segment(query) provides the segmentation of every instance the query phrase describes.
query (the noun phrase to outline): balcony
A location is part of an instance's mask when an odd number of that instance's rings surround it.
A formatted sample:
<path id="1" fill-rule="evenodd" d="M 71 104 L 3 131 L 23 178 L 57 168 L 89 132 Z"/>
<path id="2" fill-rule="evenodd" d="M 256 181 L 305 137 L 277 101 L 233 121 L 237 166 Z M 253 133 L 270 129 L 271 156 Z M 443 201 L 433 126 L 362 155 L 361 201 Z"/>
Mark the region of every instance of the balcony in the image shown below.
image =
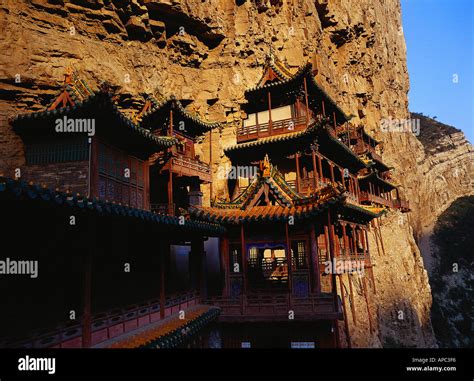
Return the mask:
<path id="1" fill-rule="evenodd" d="M 361 140 L 359 140 L 356 145 L 352 146 L 353 151 L 358 155 L 366 154 L 370 153 L 373 159 L 377 161 L 382 162 L 382 157 L 377 153 L 375 148 Z"/>
<path id="2" fill-rule="evenodd" d="M 293 118 L 269 122 L 269 123 L 260 124 L 249 126 L 241 126 L 237 128 L 237 143 L 273 136 L 299 131 L 305 130 L 307 126 L 306 121 L 306 117 L 299 117 L 297 118 Z"/>
<path id="3" fill-rule="evenodd" d="M 199 159 L 193 158 L 179 154 L 174 154 L 171 159 L 167 162 L 163 168 L 164 171 L 169 169 L 170 161 L 172 164 L 172 172 L 180 176 L 194 177 L 198 177 L 203 182 L 211 182 L 211 172 L 210 167 L 208 164 L 201 161 Z"/>
<path id="4" fill-rule="evenodd" d="M 374 203 L 380 205 L 385 206 L 389 208 L 394 208 L 394 203 L 392 200 L 388 200 L 380 196 L 378 196 L 371 194 L 367 192 L 360 192 L 360 201 L 361 203 L 366 202 Z"/>
<path id="5" fill-rule="evenodd" d="M 300 320 L 331 319 L 343 319 L 343 314 L 341 308 L 341 302 L 339 298 L 338 302 L 339 306 L 338 311 L 335 311 L 333 295 L 329 294 L 314 294 L 307 297 L 297 297 L 288 293 L 252 293 L 247 295 L 243 294 L 238 297 L 217 297 L 206 300 L 205 304 L 220 306 L 221 310 L 220 320 L 229 322 L 234 321 L 288 321 L 288 311 L 295 311 L 295 319 Z"/>
<path id="6" fill-rule="evenodd" d="M 404 212 L 406 212 L 410 211 L 409 201 L 400 199 L 395 199 L 397 200 L 393 200 L 393 202 L 394 208 L 399 209 Z"/>

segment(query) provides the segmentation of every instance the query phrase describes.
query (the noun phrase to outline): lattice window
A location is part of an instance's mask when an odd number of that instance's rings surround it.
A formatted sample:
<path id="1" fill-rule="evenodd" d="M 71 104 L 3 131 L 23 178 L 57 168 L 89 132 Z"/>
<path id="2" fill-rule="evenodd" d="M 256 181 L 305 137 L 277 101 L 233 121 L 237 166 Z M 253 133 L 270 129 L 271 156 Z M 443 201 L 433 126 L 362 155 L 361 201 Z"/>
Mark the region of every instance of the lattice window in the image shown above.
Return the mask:
<path id="1" fill-rule="evenodd" d="M 296 269 L 305 269 L 307 266 L 307 262 L 306 255 L 307 257 L 306 246 L 306 241 L 302 240 L 297 240 L 299 241 L 292 241 L 292 267 Z"/>
<path id="2" fill-rule="evenodd" d="M 88 160 L 89 150 L 88 138 L 82 137 L 77 138 L 61 139 L 54 139 L 30 143 L 26 144 L 26 161 L 28 165 L 44 164 Z"/>
<path id="3" fill-rule="evenodd" d="M 231 244 L 229 248 L 230 256 L 229 254 L 230 264 L 230 272 L 233 273 L 240 273 L 241 271 L 241 263 L 242 265 L 241 258 L 241 249 L 240 245 L 236 244 L 232 245 Z M 234 266 L 237 264 L 239 266 Z"/>
<path id="4" fill-rule="evenodd" d="M 119 150 L 101 143 L 100 142 L 99 147 L 98 161 L 99 165 L 99 190 L 98 195 L 100 199 L 117 202 L 138 208 L 144 208 L 146 199 L 145 190 L 145 162 L 129 155 Z"/>

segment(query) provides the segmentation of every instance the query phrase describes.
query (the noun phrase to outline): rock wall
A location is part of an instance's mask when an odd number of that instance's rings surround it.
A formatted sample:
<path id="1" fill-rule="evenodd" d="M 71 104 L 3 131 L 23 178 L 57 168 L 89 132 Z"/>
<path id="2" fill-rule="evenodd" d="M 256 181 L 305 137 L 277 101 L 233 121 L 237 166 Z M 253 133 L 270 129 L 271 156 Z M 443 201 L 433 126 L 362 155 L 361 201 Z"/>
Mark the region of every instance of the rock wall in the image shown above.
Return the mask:
<path id="1" fill-rule="evenodd" d="M 235 126 L 241 119 L 239 104 L 244 101 L 243 90 L 255 85 L 261 74 L 261 66 L 270 50 L 294 69 L 309 60 L 318 68 L 317 80 L 348 114 L 354 115 L 354 122 L 362 122 L 384 145 L 384 161 L 393 166 L 402 191 L 410 200 L 414 210 L 407 219 L 394 212 L 382 220 L 386 255 L 375 254 L 377 264 L 374 270 L 376 293 L 369 294 L 373 324 L 372 331 L 367 325 L 367 310 L 363 296 L 357 294 L 354 298 L 358 316 L 356 324 L 351 320 L 350 329 L 354 346 L 400 345 L 405 346 L 435 346 L 430 320 L 431 293 L 420 254 L 414 240 L 413 228 L 417 234 L 426 222 L 426 213 L 434 216 L 439 208 L 425 210 L 431 193 L 423 173 L 430 170 L 437 173 L 420 143 L 412 133 L 382 132 L 379 127 L 382 119 L 409 117 L 407 95 L 409 86 L 399 0 L 315 0 L 160 0 L 34 0 L 26 1 L 2 0 L 0 7 L 2 35 L 0 46 L 3 53 L 0 59 L 0 171 L 11 175 L 13 169 L 24 165 L 23 147 L 20 139 L 12 132 L 8 119 L 17 113 L 42 109 L 50 102 L 67 66 L 72 66 L 91 86 L 106 81 L 113 84 L 123 109 L 138 110 L 143 101 L 142 94 L 171 95 L 191 101 L 189 108 L 204 118 L 228 123 L 223 130 L 212 134 L 212 158 L 214 178 L 219 166 L 225 164 L 224 147 L 235 143 Z M 221 180 L 213 182 L 213 195 L 224 196 L 226 191 Z M 209 137 L 201 145 L 202 159 L 209 160 Z M 410 321 L 397 318 L 401 309 Z M 209 189 L 205 189 L 205 202 L 209 202 Z M 370 242 L 372 249 L 376 247 L 372 232 Z"/>

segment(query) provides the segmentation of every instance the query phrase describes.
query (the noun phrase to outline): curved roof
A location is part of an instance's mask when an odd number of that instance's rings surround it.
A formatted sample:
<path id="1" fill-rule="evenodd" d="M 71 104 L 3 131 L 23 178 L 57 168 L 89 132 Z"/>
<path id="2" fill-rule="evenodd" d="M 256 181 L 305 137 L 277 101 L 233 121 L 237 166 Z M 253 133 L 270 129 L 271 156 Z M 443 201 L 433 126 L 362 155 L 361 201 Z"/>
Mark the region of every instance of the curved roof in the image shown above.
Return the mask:
<path id="1" fill-rule="evenodd" d="M 104 111 L 110 115 L 118 122 L 117 127 L 122 128 L 119 130 L 115 130 L 108 124 L 101 124 L 97 126 L 97 131 L 103 130 L 107 129 L 111 134 L 116 134 L 121 133 L 139 139 L 143 142 L 154 145 L 156 149 L 161 149 L 169 147 L 176 143 L 176 139 L 168 137 L 162 137 L 152 134 L 149 130 L 142 128 L 124 115 L 113 101 L 112 94 L 102 91 L 97 91 L 82 101 L 77 102 L 72 106 L 63 107 L 50 110 L 17 115 L 12 121 L 13 129 L 21 136 L 37 136 L 50 133 L 54 133 L 55 123 L 49 123 L 38 124 L 37 121 L 60 118 L 66 116 L 83 118 L 87 116 L 95 118 L 105 116 Z"/>
<path id="2" fill-rule="evenodd" d="M 154 97 L 150 96 L 148 97 L 152 104 L 151 108 L 142 115 L 142 119 L 141 124 L 148 125 L 152 124 L 156 116 L 161 112 L 167 112 L 172 107 L 180 113 L 182 117 L 189 120 L 196 125 L 200 127 L 201 131 L 198 132 L 202 133 L 208 131 L 215 128 L 221 127 L 221 123 L 217 122 L 209 122 L 205 121 L 196 115 L 191 113 L 187 111 L 180 101 L 173 95 L 162 100 L 164 101 L 158 102 Z"/>
<path id="3" fill-rule="evenodd" d="M 221 234 L 226 230 L 221 226 L 203 221 L 188 219 L 182 224 L 179 217 L 157 214 L 147 210 L 140 209 L 83 196 L 77 194 L 75 195 L 57 190 L 53 190 L 23 181 L 4 177 L 0 177 L 0 196 L 5 195 L 18 199 L 29 200 L 35 200 L 46 203 L 52 204 L 53 206 L 68 207 L 88 211 L 102 215 L 118 216 L 139 219 L 154 224 L 159 225 L 162 230 L 173 232 L 196 232 L 216 236 Z"/>

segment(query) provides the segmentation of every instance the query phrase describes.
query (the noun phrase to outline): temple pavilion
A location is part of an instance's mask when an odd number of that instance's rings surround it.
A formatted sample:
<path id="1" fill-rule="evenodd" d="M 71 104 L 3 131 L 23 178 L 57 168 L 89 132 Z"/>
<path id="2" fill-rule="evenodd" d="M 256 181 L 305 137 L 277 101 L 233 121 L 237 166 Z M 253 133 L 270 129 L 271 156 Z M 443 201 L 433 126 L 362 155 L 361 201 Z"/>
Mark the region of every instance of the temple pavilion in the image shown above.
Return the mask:
<path id="1" fill-rule="evenodd" d="M 361 126 L 352 126 L 350 119 L 317 82 L 313 68 L 309 63 L 294 71 L 274 57 L 267 59 L 261 78 L 255 87 L 244 92 L 247 102 L 241 107 L 246 116 L 237 130 L 235 145 L 224 149 L 233 167 L 256 168 L 254 177 L 227 180 L 229 199 L 214 200 L 211 206 L 191 206 L 188 211 L 194 217 L 225 226 L 226 230 L 221 240 L 222 295 L 207 301 L 222 308 L 221 320 L 232 322 L 284 322 L 290 319 L 298 321 L 319 321 L 326 331 L 321 333 L 320 341 L 333 340 L 334 345 L 339 345 L 338 320 L 345 320 L 346 301 L 340 299 L 336 287 L 337 277 L 356 270 L 352 265 L 359 267 L 375 287 L 367 233 L 371 221 L 378 218 L 390 207 L 408 207 L 398 199 L 397 187 L 390 181 L 390 168 L 386 166 L 375 149 L 378 143 Z M 349 264 L 338 271 L 327 263 Z M 367 293 L 366 276 L 362 279 Z"/>
<path id="2" fill-rule="evenodd" d="M 224 127 L 219 123 L 206 121 L 188 109 L 185 99 L 148 95 L 140 111 L 131 117 L 121 109 L 111 88 L 106 83 L 94 90 L 74 72 L 68 71 L 59 93 L 43 111 L 18 115 L 10 123 L 23 142 L 25 163 L 14 177 L 0 176 L 0 201 L 3 215 L 12 223 L 4 233 L 22 245 L 10 257 L 20 259 L 25 252 L 40 264 L 40 282 L 0 279 L 10 290 L 1 326 L 9 328 L 0 335 L 26 333 L 22 341 L 5 339 L 4 346 L 47 347 L 135 346 L 174 347 L 191 343 L 188 332 L 194 332 L 193 345 L 204 346 L 199 331 L 216 318 L 221 324 L 238 324 L 243 330 L 222 328 L 224 347 L 265 340 L 264 328 L 275 327 L 274 333 L 290 322 L 300 341 L 316 341 L 318 346 L 341 347 L 338 324 L 343 321 L 349 347 L 350 339 L 347 311 L 354 308 L 352 286 L 349 298 L 338 290 L 343 275 L 359 273 L 367 303 L 367 293 L 376 292 L 368 236 L 369 229 L 374 229 L 382 250 L 384 246 L 377 221 L 389 208 L 409 211 L 408 202 L 401 199 L 389 167 L 382 161 L 380 145 L 361 125 L 355 125 L 317 81 L 315 69 L 308 63 L 295 71 L 274 57 L 268 58 L 257 86 L 245 92 L 246 103 L 241 106 L 245 117 L 236 129 L 236 143 L 223 149 L 233 169 L 248 176 L 228 176 L 225 200 L 210 195 L 211 205 L 203 205 L 201 185 L 213 183 L 211 165 L 200 157 L 199 141 L 212 138 L 212 131 Z M 51 307 L 31 318 L 31 305 L 43 300 L 48 294 Z M 131 341 L 126 336 L 141 328 L 142 335 Z M 188 314 L 184 321 L 173 321 L 183 311 Z M 15 300 L 22 294 L 25 302 L 20 306 Z M 27 231 L 31 240 L 21 239 Z M 78 318 L 69 318 L 72 310 Z"/>

